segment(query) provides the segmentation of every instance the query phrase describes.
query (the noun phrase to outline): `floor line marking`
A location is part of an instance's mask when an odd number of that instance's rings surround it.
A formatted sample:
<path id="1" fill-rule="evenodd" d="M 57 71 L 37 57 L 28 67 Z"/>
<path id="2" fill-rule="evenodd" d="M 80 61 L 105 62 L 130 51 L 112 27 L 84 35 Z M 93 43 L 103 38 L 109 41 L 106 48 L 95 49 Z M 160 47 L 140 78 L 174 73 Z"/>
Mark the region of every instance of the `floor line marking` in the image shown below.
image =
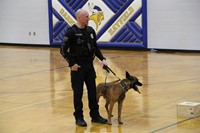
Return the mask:
<path id="1" fill-rule="evenodd" d="M 177 122 L 166 126 L 156 130 L 154 131 L 149 132 L 151 133 L 155 133 L 163 130 L 171 127 L 182 123 L 196 118 L 198 117 L 193 117 L 195 118 L 190 118 Z"/>
<path id="2" fill-rule="evenodd" d="M 61 99 L 62 99 L 69 96 L 70 95 L 60 98 L 55 98 L 43 101 L 30 104 L 22 106 L 16 108 L 3 111 L 0 112 L 0 114 L 9 112 L 13 111 L 24 108 L 36 105 L 40 104 L 54 100 Z"/>

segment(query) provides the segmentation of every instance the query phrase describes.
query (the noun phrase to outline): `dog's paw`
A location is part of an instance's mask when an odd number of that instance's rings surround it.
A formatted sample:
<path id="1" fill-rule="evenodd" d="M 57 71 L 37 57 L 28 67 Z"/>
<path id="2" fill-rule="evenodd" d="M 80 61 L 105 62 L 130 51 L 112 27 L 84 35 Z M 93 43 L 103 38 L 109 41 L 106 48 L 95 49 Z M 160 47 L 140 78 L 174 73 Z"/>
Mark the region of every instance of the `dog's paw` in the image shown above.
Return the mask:
<path id="1" fill-rule="evenodd" d="M 118 122 L 119 124 L 123 124 L 123 123 L 120 118 L 118 118 Z"/>
<path id="2" fill-rule="evenodd" d="M 118 121 L 119 124 L 123 124 L 123 122 L 122 121 Z"/>
<path id="3" fill-rule="evenodd" d="M 110 122 L 106 123 L 109 125 L 112 125 L 112 123 Z"/>
<path id="4" fill-rule="evenodd" d="M 115 116 L 111 114 L 108 116 L 112 117 Z"/>

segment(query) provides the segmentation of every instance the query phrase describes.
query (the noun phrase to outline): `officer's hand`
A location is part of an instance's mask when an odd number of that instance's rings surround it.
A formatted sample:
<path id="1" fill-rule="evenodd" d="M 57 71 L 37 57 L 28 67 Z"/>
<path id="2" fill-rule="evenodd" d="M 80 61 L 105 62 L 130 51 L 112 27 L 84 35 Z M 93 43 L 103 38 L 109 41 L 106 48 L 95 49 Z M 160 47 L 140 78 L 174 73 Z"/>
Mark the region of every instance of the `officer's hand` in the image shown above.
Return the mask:
<path id="1" fill-rule="evenodd" d="M 78 69 L 82 66 L 77 65 L 79 64 L 74 64 L 71 68 L 72 71 L 78 71 Z"/>
<path id="2" fill-rule="evenodd" d="M 108 64 L 106 60 L 104 58 L 102 61 L 102 65 L 104 66 L 108 66 Z"/>

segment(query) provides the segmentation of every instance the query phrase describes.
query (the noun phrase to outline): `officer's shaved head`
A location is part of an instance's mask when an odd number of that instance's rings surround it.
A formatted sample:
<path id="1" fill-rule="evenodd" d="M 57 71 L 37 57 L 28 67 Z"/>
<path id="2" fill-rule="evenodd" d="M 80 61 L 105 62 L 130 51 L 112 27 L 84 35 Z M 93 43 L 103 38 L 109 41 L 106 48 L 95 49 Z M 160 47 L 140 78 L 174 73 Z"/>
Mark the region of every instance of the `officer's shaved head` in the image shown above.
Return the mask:
<path id="1" fill-rule="evenodd" d="M 76 17 L 77 19 L 80 15 L 81 16 L 85 14 L 89 14 L 88 13 L 86 10 L 82 9 L 78 9 L 76 12 Z"/>
<path id="2" fill-rule="evenodd" d="M 78 9 L 76 12 L 76 16 L 77 24 L 79 27 L 86 27 L 84 26 L 88 25 L 89 18 L 89 14 L 86 10 L 82 9 Z"/>

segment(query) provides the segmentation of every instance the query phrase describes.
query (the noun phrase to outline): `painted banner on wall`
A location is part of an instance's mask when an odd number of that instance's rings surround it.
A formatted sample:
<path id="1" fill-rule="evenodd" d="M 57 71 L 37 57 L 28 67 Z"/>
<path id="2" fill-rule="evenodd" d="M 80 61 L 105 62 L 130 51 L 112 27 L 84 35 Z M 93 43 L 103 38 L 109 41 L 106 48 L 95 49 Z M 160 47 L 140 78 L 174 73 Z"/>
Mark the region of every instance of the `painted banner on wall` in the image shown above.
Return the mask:
<path id="1" fill-rule="evenodd" d="M 51 45 L 61 45 L 64 34 L 69 27 L 76 23 L 75 17 L 75 13 L 78 9 L 82 8 L 88 11 L 90 20 L 89 21 L 89 25 L 93 27 L 97 34 L 97 41 L 99 46 L 112 47 L 134 47 L 147 48 L 147 31 L 146 0 L 109 0 L 111 1 L 105 0 L 49 0 L 49 7 L 50 35 L 50 39 Z"/>

